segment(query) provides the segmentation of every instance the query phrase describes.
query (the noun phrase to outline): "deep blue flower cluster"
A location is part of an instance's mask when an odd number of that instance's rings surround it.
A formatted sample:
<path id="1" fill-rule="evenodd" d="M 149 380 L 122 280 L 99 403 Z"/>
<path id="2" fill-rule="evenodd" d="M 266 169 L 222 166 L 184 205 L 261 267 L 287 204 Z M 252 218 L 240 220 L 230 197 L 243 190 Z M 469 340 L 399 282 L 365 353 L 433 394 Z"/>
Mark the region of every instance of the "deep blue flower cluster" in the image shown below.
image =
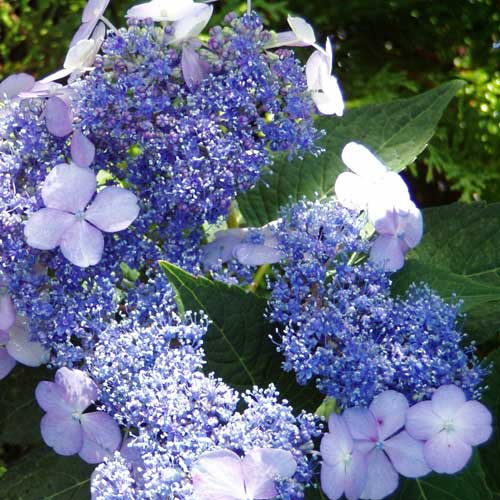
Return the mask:
<path id="1" fill-rule="evenodd" d="M 147 271 L 162 257 L 191 270 L 198 269 L 203 222 L 212 222 L 226 213 L 237 192 L 252 187 L 276 150 L 296 154 L 315 150 L 314 142 L 318 135 L 312 123 L 313 103 L 308 92 L 303 68 L 290 50 L 264 51 L 264 44 L 271 36 L 263 30 L 261 19 L 254 13 L 240 18 L 228 16 L 229 27 L 212 29 L 207 45 L 199 49 L 208 66 L 208 76 L 194 89 L 185 84 L 181 70 L 181 47 L 168 44 L 169 28 L 158 27 L 149 22 L 131 22 L 129 27 L 107 37 L 93 70 L 68 85 L 75 127 L 91 140 L 97 151 L 91 167 L 98 176 L 100 186 L 120 185 L 138 196 L 140 215 L 129 228 L 116 234 L 105 234 L 105 249 L 101 262 L 89 268 L 80 268 L 67 261 L 59 250 L 42 251 L 31 248 L 25 243 L 24 224 L 29 216 L 44 206 L 40 193 L 41 184 L 54 166 L 70 161 L 70 139 L 55 137 L 47 129 L 44 117 L 44 98 L 1 103 L 0 150 L 0 270 L 4 272 L 18 312 L 27 318 L 31 336 L 52 350 L 54 365 L 72 364 L 81 360 L 92 348 L 105 325 L 117 315 L 137 308 L 135 286 L 142 286 L 155 272 Z M 132 285 L 125 268 L 138 275 Z"/>
<path id="2" fill-rule="evenodd" d="M 230 449 L 242 455 L 254 447 L 276 448 L 290 450 L 298 464 L 297 471 L 291 479 L 277 485 L 284 498 L 303 498 L 304 490 L 311 479 L 315 463 L 312 439 L 321 433 L 316 418 L 304 412 L 296 418 L 286 402 L 280 402 L 277 391 L 272 387 L 265 390 L 256 388 L 242 396 L 247 408 L 241 414 L 237 410 L 241 395 L 212 374 L 205 375 L 202 370 L 204 363 L 202 340 L 207 328 L 207 320 L 202 316 L 196 318 L 188 314 L 182 320 L 176 316 L 172 299 L 167 299 L 161 310 L 153 311 L 145 325 L 132 320 L 111 325 L 102 333 L 93 355 L 87 358 L 87 367 L 100 388 L 100 399 L 104 409 L 130 431 L 123 449 L 96 471 L 93 482 L 96 498 L 114 498 L 120 494 L 125 498 L 191 498 L 192 490 L 190 472 L 195 461 L 203 452 L 218 448 Z"/>
<path id="3" fill-rule="evenodd" d="M 269 319 L 281 324 L 278 330 L 278 349 L 285 355 L 284 370 L 296 372 L 298 382 L 304 384 L 313 378 L 321 392 L 336 399 L 342 407 L 368 405 L 376 395 L 390 388 L 405 394 L 411 402 L 429 398 L 433 391 L 443 384 L 455 384 L 461 387 L 469 397 L 479 397 L 481 382 L 485 374 L 474 353 L 474 346 L 462 347 L 466 336 L 461 330 L 462 323 L 458 304 L 448 304 L 424 285 L 413 285 L 404 297 L 394 298 L 390 295 L 391 282 L 387 274 L 363 258 L 368 246 L 358 233 L 363 222 L 334 201 L 324 203 L 301 202 L 284 212 L 282 221 L 276 231 L 280 249 L 286 256 L 276 281 L 271 283 L 272 292 L 269 304 Z"/>

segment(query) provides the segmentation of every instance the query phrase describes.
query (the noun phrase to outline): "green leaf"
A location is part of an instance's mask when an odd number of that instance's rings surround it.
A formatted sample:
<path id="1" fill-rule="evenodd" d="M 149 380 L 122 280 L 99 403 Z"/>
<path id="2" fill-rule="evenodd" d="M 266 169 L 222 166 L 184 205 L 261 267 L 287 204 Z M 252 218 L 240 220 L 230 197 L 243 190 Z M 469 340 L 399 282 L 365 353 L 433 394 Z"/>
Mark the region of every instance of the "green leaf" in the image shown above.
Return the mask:
<path id="1" fill-rule="evenodd" d="M 18 445 L 25 446 L 40 443 L 41 439 L 39 427 L 43 412 L 35 401 L 34 394 L 36 386 L 40 380 L 51 380 L 54 374 L 43 368 L 29 368 L 17 365 L 14 371 L 7 377 L 0 381 L 0 445 Z"/>
<path id="2" fill-rule="evenodd" d="M 462 472 L 453 475 L 437 474 L 433 473 L 419 479 L 403 479 L 399 490 L 387 500 L 491 500 L 494 498 L 492 493 L 487 486 L 479 455 L 476 453 L 468 466 Z"/>
<path id="3" fill-rule="evenodd" d="M 84 462 L 78 456 L 68 457 L 58 455 L 48 448 L 42 445 L 33 449 L 13 466 L 9 468 L 7 472 L 0 480 L 0 495 L 3 500 L 88 500 L 90 496 L 90 476 L 94 467 Z"/>
<path id="4" fill-rule="evenodd" d="M 492 371 L 485 381 L 488 388 L 484 396 L 482 401 L 493 414 L 493 434 L 489 441 L 478 448 L 486 474 L 486 481 L 493 492 L 500 498 L 500 477 L 499 473 L 500 457 L 500 348 L 488 355 L 487 359 L 492 365 Z"/>
<path id="5" fill-rule="evenodd" d="M 395 171 L 400 171 L 413 162 L 417 155 L 421 153 L 434 133 L 436 126 L 449 102 L 465 82 L 455 80 L 415 97 L 399 100 L 385 104 L 365 106 L 349 111 L 342 118 L 322 117 L 317 120 L 317 127 L 327 132 L 320 144 L 326 151 L 317 158 L 307 154 L 303 160 L 297 159 L 291 162 L 284 156 L 279 156 L 254 189 L 242 194 L 238 198 L 238 205 L 246 221 L 249 226 L 260 226 L 277 218 L 279 208 L 305 197 L 313 200 L 317 194 L 322 197 L 332 194 L 337 176 L 346 169 L 341 159 L 341 151 L 348 142 L 357 141 L 367 146 L 390 168 Z"/>
<path id="6" fill-rule="evenodd" d="M 196 277 L 167 262 L 160 262 L 161 267 L 176 292 L 180 311 L 204 311 L 209 317 L 212 323 L 204 340 L 204 347 L 207 361 L 206 368 L 208 372 L 213 372 L 231 386 L 239 390 L 249 389 L 256 385 L 264 387 L 271 383 L 275 384 L 282 396 L 290 401 L 298 409 L 316 410 L 323 397 L 311 386 L 302 387 L 297 385 L 294 374 L 285 373 L 281 368 L 282 360 L 268 336 L 274 332 L 273 327 L 265 321 L 266 299 L 244 290 L 240 287 L 229 285 L 202 277 Z"/>
<path id="7" fill-rule="evenodd" d="M 408 254 L 408 260 L 402 270 L 394 276 L 394 292 L 403 293 L 411 282 L 428 282 L 445 300 L 452 300 L 453 294 L 463 301 L 463 310 L 467 315 L 465 330 L 481 343 L 500 332 L 500 236 L 500 203 L 488 205 L 480 203 L 469 205 L 456 203 L 448 206 L 436 207 L 424 210 L 424 223 L 425 231 L 422 243 Z"/>

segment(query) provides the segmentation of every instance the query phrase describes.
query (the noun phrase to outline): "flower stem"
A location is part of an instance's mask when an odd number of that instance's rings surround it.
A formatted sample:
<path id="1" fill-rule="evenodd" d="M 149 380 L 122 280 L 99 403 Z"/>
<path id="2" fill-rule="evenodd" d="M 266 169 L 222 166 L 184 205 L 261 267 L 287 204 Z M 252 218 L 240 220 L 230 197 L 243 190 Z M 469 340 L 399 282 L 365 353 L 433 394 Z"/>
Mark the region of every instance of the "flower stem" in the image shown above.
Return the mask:
<path id="1" fill-rule="evenodd" d="M 253 292 L 255 292 L 258 288 L 262 281 L 263 281 L 264 277 L 270 268 L 270 264 L 265 264 L 261 266 L 258 269 L 255 274 L 252 282 L 249 288 Z"/>
<path id="2" fill-rule="evenodd" d="M 247 14 L 250 14 L 252 10 L 252 4 L 251 0 L 247 0 Z"/>

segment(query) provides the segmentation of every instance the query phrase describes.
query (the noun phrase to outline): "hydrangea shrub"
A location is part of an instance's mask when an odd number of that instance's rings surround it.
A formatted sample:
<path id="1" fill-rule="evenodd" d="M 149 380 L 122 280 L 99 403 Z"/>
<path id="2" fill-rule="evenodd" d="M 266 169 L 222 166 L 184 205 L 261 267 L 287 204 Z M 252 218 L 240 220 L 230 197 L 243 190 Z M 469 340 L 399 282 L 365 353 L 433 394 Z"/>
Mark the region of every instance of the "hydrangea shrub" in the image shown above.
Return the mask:
<path id="1" fill-rule="evenodd" d="M 499 404 L 486 405 L 496 380 L 498 314 L 477 315 L 500 301 L 498 242 L 499 209 L 455 206 L 433 209 L 455 228 L 463 211 L 479 215 L 445 246 L 433 243 L 441 236 L 414 202 L 400 172 L 425 148 L 445 107 L 462 83 L 452 82 L 415 98 L 346 112 L 341 88 L 333 73 L 333 43 L 318 41 L 311 25 L 300 17 L 288 16 L 289 31 L 268 31 L 249 0 L 246 13 L 226 15 L 223 24 L 207 28 L 215 7 L 209 2 L 154 0 L 129 8 L 124 28 L 117 28 L 104 16 L 110 0 L 89 0 L 60 70 L 38 81 L 26 73 L 12 75 L 0 83 L 0 418 L 0 459 L 6 463 L 0 482 L 5 498 L 179 499 L 328 499 L 439 498 L 440 491 L 453 492 L 468 473 L 467 489 L 491 499 L 497 479 L 488 473 L 498 436 L 491 437 Z M 293 47 L 307 47 L 311 52 L 305 64 L 298 59 Z M 454 257 L 468 261 L 461 270 L 451 264 Z M 40 483 L 30 482 L 30 468 Z"/>

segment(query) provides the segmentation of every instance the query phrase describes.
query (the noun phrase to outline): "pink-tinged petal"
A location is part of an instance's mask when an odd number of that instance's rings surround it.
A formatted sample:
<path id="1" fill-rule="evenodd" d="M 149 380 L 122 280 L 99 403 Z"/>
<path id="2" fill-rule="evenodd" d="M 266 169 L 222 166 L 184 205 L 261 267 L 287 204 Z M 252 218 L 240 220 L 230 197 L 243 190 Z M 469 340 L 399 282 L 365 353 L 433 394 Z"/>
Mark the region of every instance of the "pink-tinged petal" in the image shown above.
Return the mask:
<path id="1" fill-rule="evenodd" d="M 457 433 L 452 431 L 448 432 L 443 430 L 425 443 L 424 448 L 424 456 L 427 463 L 431 469 L 439 473 L 453 474 L 463 469 L 471 457 L 472 451 L 472 447 L 462 441 Z"/>
<path id="2" fill-rule="evenodd" d="M 341 156 L 342 160 L 351 171 L 362 177 L 369 179 L 374 180 L 383 175 L 388 170 L 367 147 L 354 142 L 349 142 L 343 149 Z"/>
<path id="3" fill-rule="evenodd" d="M 29 335 L 28 328 L 24 319 L 18 318 L 14 326 L 9 329 L 10 339 L 6 347 L 10 355 L 18 362 L 27 366 L 33 367 L 37 367 L 48 362 L 50 354 L 39 342 L 33 341 L 30 340 Z"/>
<path id="4" fill-rule="evenodd" d="M 92 412 L 81 415 L 81 421 L 83 432 L 83 445 L 78 455 L 86 462 L 92 464 L 100 463 L 106 458 L 113 454 L 120 447 L 121 441 L 121 434 L 119 426 L 111 416 L 103 412 Z"/>
<path id="5" fill-rule="evenodd" d="M 372 500 L 379 500 L 391 494 L 398 487 L 399 479 L 398 474 L 383 451 L 378 449 L 375 449 L 367 455 L 366 459 L 367 469 L 366 484 L 360 498 Z"/>
<path id="6" fill-rule="evenodd" d="M 209 70 L 209 64 L 202 60 L 198 53 L 190 46 L 185 46 L 182 51 L 181 66 L 184 80 L 189 89 L 192 90 L 196 88 L 200 82 L 207 77 Z"/>
<path id="7" fill-rule="evenodd" d="M 386 272 L 394 272 L 400 269 L 404 266 L 404 253 L 401 242 L 397 237 L 384 235 L 380 235 L 374 241 L 370 250 L 370 260 L 381 266 Z"/>
<path id="8" fill-rule="evenodd" d="M 45 205 L 49 208 L 57 209 L 65 212 L 76 213 L 84 210 L 95 192 L 97 187 L 96 177 L 93 171 L 87 168 L 79 167 L 73 164 L 59 164 L 52 169 L 45 180 L 41 192 Z"/>
<path id="9" fill-rule="evenodd" d="M 432 397 L 432 407 L 435 413 L 444 419 L 453 419 L 458 411 L 466 402 L 464 391 L 455 385 L 443 385 L 435 391 Z"/>
<path id="10" fill-rule="evenodd" d="M 82 23 L 84 23 L 100 18 L 103 14 L 108 5 L 110 0 L 89 0 L 86 5 L 82 14 Z"/>
<path id="11" fill-rule="evenodd" d="M 247 497 L 245 489 L 242 465 L 240 457 L 230 450 L 218 450 L 204 453 L 203 453 L 195 464 L 191 472 L 194 492 L 194 497 L 198 500 L 245 500 Z"/>
<path id="12" fill-rule="evenodd" d="M 60 249 L 64 256 L 74 265 L 84 268 L 95 265 L 101 261 L 104 248 L 104 238 L 101 231 L 84 221 L 77 221 L 64 233 L 60 243 Z"/>
<path id="13" fill-rule="evenodd" d="M 397 472 L 406 477 L 416 478 L 427 474 L 432 471 L 427 464 L 424 457 L 424 442 L 415 439 L 410 436 L 407 431 L 404 430 L 384 443 L 384 448 L 392 463 Z"/>
<path id="14" fill-rule="evenodd" d="M 312 45 L 315 43 L 316 39 L 312 26 L 303 19 L 298 17 L 288 15 L 288 23 L 298 40 L 308 45 Z"/>
<path id="15" fill-rule="evenodd" d="M 322 92 L 313 92 L 312 97 L 315 104 L 318 110 L 321 114 L 342 116 L 345 108 L 342 94 L 337 80 L 334 76 L 330 76 L 326 79 L 323 79 L 321 86 Z"/>
<path id="16" fill-rule="evenodd" d="M 343 172 L 337 178 L 335 184 L 335 193 L 338 201 L 344 206 L 351 209 L 360 211 L 366 209 L 372 187 L 370 183 L 363 178 L 355 174 L 348 172 Z"/>
<path id="17" fill-rule="evenodd" d="M 492 416 L 489 410 L 482 404 L 477 401 L 467 401 L 457 412 L 453 419 L 454 430 L 465 443 L 475 446 L 480 444 L 488 440 L 492 433 Z"/>
<path id="18" fill-rule="evenodd" d="M 64 416 L 58 414 L 48 413 L 42 418 L 40 426 L 42 437 L 45 442 L 49 447 L 53 448 L 55 452 L 61 455 L 68 456 L 78 453 L 82 447 L 83 441 L 83 433 L 81 425 L 79 421 L 70 415 Z"/>
<path id="19" fill-rule="evenodd" d="M 325 433 L 321 441 L 320 450 L 323 462 L 332 466 L 342 462 L 345 456 L 351 453 L 353 449 L 353 439 L 345 421 L 343 417 L 334 413 L 332 413 L 329 418 L 328 424 L 329 432 Z"/>
<path id="20" fill-rule="evenodd" d="M 85 23 L 82 23 L 70 42 L 70 48 L 76 45 L 79 41 L 89 39 L 97 24 L 97 20 L 93 20 Z"/>
<path id="21" fill-rule="evenodd" d="M 55 248 L 59 245 L 64 233 L 75 221 L 74 216 L 66 212 L 55 209 L 47 208 L 43 208 L 30 216 L 25 225 L 24 232 L 28 246 L 42 250 L 50 250 Z"/>
<path id="22" fill-rule="evenodd" d="M 16 318 L 16 309 L 14 304 L 10 296 L 6 294 L 2 294 L 4 295 L 0 295 L 0 330 L 5 332 L 14 325 Z"/>
<path id="23" fill-rule="evenodd" d="M 265 245 L 249 244 L 239 244 L 234 249 L 233 255 L 241 264 L 249 266 L 259 266 L 265 264 L 273 264 L 279 262 L 283 257 L 282 252 L 277 249 Z"/>
<path id="24" fill-rule="evenodd" d="M 121 187 L 107 187 L 98 193 L 95 199 L 85 213 L 85 219 L 103 231 L 108 232 L 114 232 L 121 231 L 129 227 L 137 217 L 139 213 L 138 199 L 132 192 L 122 188 Z"/>
<path id="25" fill-rule="evenodd" d="M 55 378 L 55 383 L 59 386 L 63 388 L 66 400 L 69 406 L 75 411 L 81 413 L 96 400 L 98 395 L 97 386 L 87 374 L 81 370 L 62 367 L 57 372 Z"/>
<path id="26" fill-rule="evenodd" d="M 7 351 L 4 347 L 0 347 L 0 380 L 4 378 L 12 371 L 16 364 L 16 361 L 9 355 Z"/>
<path id="27" fill-rule="evenodd" d="M 364 440 L 376 442 L 379 438 L 377 424 L 374 416 L 367 408 L 349 408 L 343 412 L 343 417 L 352 436 L 355 440 Z"/>
<path id="28" fill-rule="evenodd" d="M 408 401 L 404 395 L 398 392 L 391 390 L 387 390 L 375 397 L 369 407 L 377 422 L 379 433 L 379 439 L 385 440 L 404 426 L 406 418 L 406 413 L 409 407 Z"/>
<path id="29" fill-rule="evenodd" d="M 194 3 L 187 14 L 173 24 L 174 34 L 174 41 L 178 42 L 198 36 L 209 22 L 213 12 L 213 5 Z"/>
<path id="30" fill-rule="evenodd" d="M 10 99 L 17 97 L 20 93 L 29 91 L 33 87 L 35 83 L 35 78 L 29 74 L 23 73 L 11 75 L 5 79 L 0 83 L 0 100 L 5 98 Z"/>
<path id="31" fill-rule="evenodd" d="M 46 412 L 54 415 L 58 415 L 62 417 L 67 416 L 71 416 L 74 411 L 74 409 L 67 399 L 65 388 L 53 382 L 45 381 L 38 382 L 35 392 L 35 397 L 40 407 Z"/>
<path id="32" fill-rule="evenodd" d="M 407 412 L 405 428 L 412 437 L 418 440 L 429 440 L 443 429 L 443 420 L 434 412 L 431 401 L 423 401 L 411 407 Z"/>
<path id="33" fill-rule="evenodd" d="M 64 100 L 54 95 L 47 100 L 45 108 L 45 120 L 48 131 L 58 137 L 64 137 L 72 132 L 72 120 L 73 118 L 71 110 L 69 106 Z"/>
<path id="34" fill-rule="evenodd" d="M 287 479 L 293 476 L 295 472 L 297 464 L 290 452 L 282 449 L 275 449 L 255 448 L 246 454 L 242 461 L 242 466 L 247 496 L 256 499 L 268 499 L 275 498 L 277 494 L 275 483 L 275 479 Z"/>
<path id="35" fill-rule="evenodd" d="M 75 130 L 72 136 L 71 145 L 71 156 L 74 163 L 80 167 L 89 167 L 94 160 L 95 156 L 95 147 L 93 143 L 79 130 Z"/>

